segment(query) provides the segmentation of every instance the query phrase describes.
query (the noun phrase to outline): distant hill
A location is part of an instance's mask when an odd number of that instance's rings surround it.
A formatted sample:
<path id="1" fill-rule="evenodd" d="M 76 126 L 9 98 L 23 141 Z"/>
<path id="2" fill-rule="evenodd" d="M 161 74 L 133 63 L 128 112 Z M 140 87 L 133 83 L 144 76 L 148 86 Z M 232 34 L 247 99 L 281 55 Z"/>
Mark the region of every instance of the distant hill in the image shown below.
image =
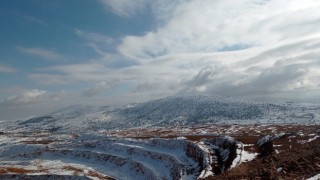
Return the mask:
<path id="1" fill-rule="evenodd" d="M 80 105 L 68 107 L 44 116 L 34 118 L 18 123 L 22 126 L 32 128 L 59 131 L 87 131 L 109 129 L 136 128 L 139 127 L 158 127 L 207 124 L 240 123 L 319 123 L 320 106 L 315 106 L 288 104 L 272 104 L 260 103 L 238 100 L 229 97 L 194 95 L 180 95 L 132 105 L 116 109 L 108 106 L 99 107 L 93 106 L 84 106 Z"/>

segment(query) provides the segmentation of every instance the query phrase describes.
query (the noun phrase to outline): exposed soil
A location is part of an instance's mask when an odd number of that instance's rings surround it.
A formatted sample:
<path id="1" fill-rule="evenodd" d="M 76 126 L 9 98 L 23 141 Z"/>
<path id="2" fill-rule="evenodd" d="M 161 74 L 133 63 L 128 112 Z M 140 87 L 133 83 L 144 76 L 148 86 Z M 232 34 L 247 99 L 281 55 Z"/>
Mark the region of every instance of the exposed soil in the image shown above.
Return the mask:
<path id="1" fill-rule="evenodd" d="M 46 145 L 51 143 L 55 141 L 47 140 L 41 140 L 39 141 L 21 141 L 22 143 L 29 144 L 41 144 Z"/>

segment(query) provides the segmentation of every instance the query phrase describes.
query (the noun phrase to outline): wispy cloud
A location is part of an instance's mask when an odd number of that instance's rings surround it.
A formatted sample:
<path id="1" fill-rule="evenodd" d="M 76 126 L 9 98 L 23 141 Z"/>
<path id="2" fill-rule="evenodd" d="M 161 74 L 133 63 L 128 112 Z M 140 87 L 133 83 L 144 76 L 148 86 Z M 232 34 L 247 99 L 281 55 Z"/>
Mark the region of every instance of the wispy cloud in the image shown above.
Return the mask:
<path id="1" fill-rule="evenodd" d="M 6 98 L 3 103 L 9 106 L 16 105 L 21 105 L 26 104 L 33 103 L 40 100 L 40 99 L 44 97 L 47 93 L 48 92 L 36 89 L 32 89 L 34 90 L 27 91 L 22 93 L 22 94 L 11 96 Z"/>
<path id="2" fill-rule="evenodd" d="M 148 58 L 157 57 L 165 54 L 182 53 L 205 53 L 218 51 L 230 47 L 235 47 L 238 45 L 245 45 L 249 47 L 272 45 L 284 40 L 290 40 L 301 37 L 301 35 L 306 36 L 319 33 L 312 27 L 316 26 L 319 15 L 315 7 L 319 6 L 319 2 L 310 0 L 301 5 L 300 1 L 268 1 L 262 4 L 252 0 L 240 0 L 235 3 L 231 3 L 228 1 L 220 1 L 203 0 L 199 1 L 182 1 L 174 5 L 175 7 L 168 13 L 173 15 L 166 19 L 164 25 L 153 31 L 149 32 L 142 36 L 126 36 L 118 49 L 123 54 L 132 58 Z M 165 8 L 160 12 L 165 12 L 166 9 Z M 302 25 L 307 22 L 308 25 Z"/>
<path id="3" fill-rule="evenodd" d="M 47 23 L 39 18 L 38 18 L 31 16 L 23 16 L 23 18 L 30 22 L 42 25 L 46 25 Z"/>
<path id="4" fill-rule="evenodd" d="M 17 71 L 17 70 L 11 67 L 3 65 L 0 64 L 0 73 L 13 73 Z"/>
<path id="5" fill-rule="evenodd" d="M 64 56 L 54 51 L 48 49 L 40 48 L 32 48 L 18 47 L 18 50 L 23 53 L 35 56 L 46 59 L 51 60 L 63 60 L 64 58 Z"/>
<path id="6" fill-rule="evenodd" d="M 28 73 L 28 78 L 29 78 L 34 81 L 36 81 L 36 82 L 44 85 L 48 85 L 52 86 L 57 85 L 63 85 L 75 82 L 75 79 L 69 76 L 62 74 L 58 74 L 40 73 L 30 73 L 29 75 Z"/>
<path id="7" fill-rule="evenodd" d="M 148 0 L 134 0 L 136 1 L 128 0 L 100 0 L 106 7 L 111 8 L 113 12 L 120 16 L 129 17 L 133 15 L 134 15 L 140 11 L 142 11 L 145 7 Z"/>
<path id="8" fill-rule="evenodd" d="M 45 84 L 57 85 L 58 84 L 64 84 L 80 82 L 97 82 L 104 81 L 109 74 L 112 70 L 104 66 L 103 64 L 95 62 L 87 62 L 89 63 L 77 64 L 72 64 L 68 65 L 56 66 L 46 68 L 38 69 L 39 73 L 32 73 L 28 75 L 28 77 L 40 83 Z M 51 73 L 47 73 L 48 71 L 53 72 Z"/>
<path id="9" fill-rule="evenodd" d="M 76 35 L 86 40 L 87 42 L 87 46 L 88 46 L 94 50 L 97 53 L 101 55 L 103 55 L 107 54 L 107 49 L 112 49 L 114 48 L 113 43 L 115 43 L 115 41 L 112 37 L 101 34 L 100 33 L 88 32 L 79 29 L 75 29 L 75 31 Z"/>
<path id="10" fill-rule="evenodd" d="M 95 86 L 86 90 L 82 93 L 83 96 L 90 97 L 95 96 L 101 93 L 109 87 L 111 86 L 109 85 L 105 82 L 104 81 L 96 84 L 95 85 Z"/>
<path id="11" fill-rule="evenodd" d="M 70 105 L 66 99 L 67 99 L 73 96 L 69 93 L 64 92 L 66 91 L 54 92 L 50 92 L 42 90 L 36 89 L 29 90 L 24 90 L 17 94 L 9 96 L 3 100 L 0 104 L 0 119 L 3 120 L 22 119 L 52 112 L 52 110 L 66 105 Z"/>
<path id="12" fill-rule="evenodd" d="M 104 35 L 98 33 L 88 32 L 78 29 L 75 29 L 75 33 L 79 36 L 86 39 L 91 41 L 94 42 L 103 42 L 109 44 L 110 44 L 114 41 L 112 37 Z"/>
<path id="13" fill-rule="evenodd" d="M 66 95 L 65 94 L 64 92 L 54 93 L 50 93 L 46 91 L 35 89 L 31 89 L 33 90 L 28 90 L 20 94 L 7 97 L 1 104 L 1 105 L 10 106 L 18 106 L 32 104 L 41 102 L 47 100 L 57 100 L 62 97 Z"/>

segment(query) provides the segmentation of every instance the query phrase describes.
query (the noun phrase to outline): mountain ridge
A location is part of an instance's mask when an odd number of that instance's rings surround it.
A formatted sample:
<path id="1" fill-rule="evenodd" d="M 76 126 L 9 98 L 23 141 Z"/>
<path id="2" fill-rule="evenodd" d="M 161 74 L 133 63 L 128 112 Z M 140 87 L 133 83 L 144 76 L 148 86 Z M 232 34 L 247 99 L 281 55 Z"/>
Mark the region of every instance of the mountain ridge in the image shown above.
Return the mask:
<path id="1" fill-rule="evenodd" d="M 79 131 L 113 129 L 118 129 L 144 127 L 156 127 L 177 126 L 207 124 L 240 123 L 313 123 L 319 122 L 319 114 L 320 106 L 312 106 L 289 104 L 282 104 L 261 103 L 235 99 L 230 97 L 197 95 L 178 95 L 132 105 L 120 108 L 114 108 L 106 106 L 94 106 L 80 105 L 64 108 L 44 116 L 37 117 L 20 122 L 20 125 L 36 128 L 72 130 Z"/>

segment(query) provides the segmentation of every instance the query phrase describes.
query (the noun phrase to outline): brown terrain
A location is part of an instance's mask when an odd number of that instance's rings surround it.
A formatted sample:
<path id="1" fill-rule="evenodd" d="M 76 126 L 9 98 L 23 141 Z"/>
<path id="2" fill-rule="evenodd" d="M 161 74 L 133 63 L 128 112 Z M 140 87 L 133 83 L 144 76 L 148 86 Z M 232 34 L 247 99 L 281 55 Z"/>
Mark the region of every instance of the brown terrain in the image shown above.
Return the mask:
<path id="1" fill-rule="evenodd" d="M 315 140 L 311 143 L 307 143 L 303 145 L 296 146 L 296 147 L 291 149 L 287 149 L 283 148 L 281 152 L 272 154 L 265 157 L 260 157 L 252 161 L 243 163 L 236 167 L 228 171 L 217 176 L 206 178 L 209 179 L 305 179 L 313 176 L 320 173 L 320 139 Z"/>

